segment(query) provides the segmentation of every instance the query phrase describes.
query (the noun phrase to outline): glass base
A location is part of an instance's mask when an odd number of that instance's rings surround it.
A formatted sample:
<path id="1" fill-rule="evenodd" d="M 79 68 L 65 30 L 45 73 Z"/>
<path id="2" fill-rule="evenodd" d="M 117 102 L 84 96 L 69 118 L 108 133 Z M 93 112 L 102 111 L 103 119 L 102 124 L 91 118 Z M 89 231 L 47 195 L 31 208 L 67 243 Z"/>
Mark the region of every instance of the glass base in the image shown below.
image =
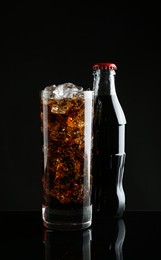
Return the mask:
<path id="1" fill-rule="evenodd" d="M 64 231 L 66 230 L 68 231 L 85 229 L 91 226 L 92 222 L 92 205 L 88 206 L 87 206 L 80 209 L 62 210 L 58 209 L 51 209 L 48 207 L 43 207 L 42 209 L 42 213 L 43 225 L 47 228 L 55 230 L 60 230 Z"/>

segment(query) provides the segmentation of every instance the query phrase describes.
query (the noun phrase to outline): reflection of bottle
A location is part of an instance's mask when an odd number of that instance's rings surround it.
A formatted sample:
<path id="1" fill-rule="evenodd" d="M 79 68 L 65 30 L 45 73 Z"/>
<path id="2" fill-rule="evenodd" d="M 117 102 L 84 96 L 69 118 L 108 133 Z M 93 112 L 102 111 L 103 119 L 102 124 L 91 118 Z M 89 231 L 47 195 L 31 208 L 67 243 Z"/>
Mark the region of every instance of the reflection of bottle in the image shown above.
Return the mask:
<path id="1" fill-rule="evenodd" d="M 45 260 L 53 260 L 62 259 L 69 260 L 73 259 L 82 260 L 91 260 L 91 230 L 89 229 L 71 232 L 65 231 L 56 231 L 44 229 L 44 234 L 45 254 Z"/>
<path id="2" fill-rule="evenodd" d="M 101 219 L 102 220 L 97 219 L 98 223 L 94 221 L 94 224 L 92 230 L 92 242 L 91 251 L 92 259 L 96 260 L 99 259 L 119 260 L 123 260 L 123 245 L 125 238 L 126 231 L 125 224 L 122 218 L 117 220 L 118 219 L 113 220 Z"/>
<path id="3" fill-rule="evenodd" d="M 115 86 L 115 75 L 116 65 L 111 63 L 98 63 L 93 66 L 93 88 L 95 96 L 95 107 L 94 130 L 94 164 L 93 168 L 94 172 L 94 214 L 111 217 L 121 217 L 125 209 L 125 196 L 122 183 L 124 170 L 125 158 L 125 127 L 126 121 L 125 116 L 117 96 Z"/>

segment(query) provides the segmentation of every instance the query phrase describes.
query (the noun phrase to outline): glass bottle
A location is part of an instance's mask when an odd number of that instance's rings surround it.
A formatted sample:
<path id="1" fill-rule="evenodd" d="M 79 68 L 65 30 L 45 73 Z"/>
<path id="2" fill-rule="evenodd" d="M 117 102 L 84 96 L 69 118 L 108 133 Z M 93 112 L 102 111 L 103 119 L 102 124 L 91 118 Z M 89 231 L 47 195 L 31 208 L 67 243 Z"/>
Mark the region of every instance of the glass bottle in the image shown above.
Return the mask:
<path id="1" fill-rule="evenodd" d="M 125 195 L 123 187 L 123 180 L 125 161 L 126 154 L 125 151 L 125 131 L 126 119 L 117 95 L 115 84 L 116 65 L 112 63 L 98 63 L 93 65 L 93 82 L 95 114 L 94 117 L 94 151 L 93 162 L 94 188 L 93 201 L 94 199 L 93 208 L 93 214 L 96 216 L 105 216 L 115 218 L 121 217 L 125 209 Z"/>

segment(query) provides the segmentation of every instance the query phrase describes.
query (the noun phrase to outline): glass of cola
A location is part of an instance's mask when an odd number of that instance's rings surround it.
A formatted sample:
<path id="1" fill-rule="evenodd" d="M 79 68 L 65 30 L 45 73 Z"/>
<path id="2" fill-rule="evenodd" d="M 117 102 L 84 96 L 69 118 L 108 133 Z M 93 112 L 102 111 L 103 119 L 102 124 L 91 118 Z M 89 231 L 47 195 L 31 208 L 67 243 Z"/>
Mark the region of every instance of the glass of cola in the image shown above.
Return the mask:
<path id="1" fill-rule="evenodd" d="M 84 89 L 72 83 L 64 83 L 64 84 L 48 86 L 41 90 L 40 107 L 40 116 L 42 139 L 42 217 L 44 226 L 51 229 L 62 230 L 77 230 L 86 228 L 90 226 L 92 222 L 92 186 L 93 182 L 92 171 L 93 128 L 94 100 L 94 95 L 93 91 Z"/>

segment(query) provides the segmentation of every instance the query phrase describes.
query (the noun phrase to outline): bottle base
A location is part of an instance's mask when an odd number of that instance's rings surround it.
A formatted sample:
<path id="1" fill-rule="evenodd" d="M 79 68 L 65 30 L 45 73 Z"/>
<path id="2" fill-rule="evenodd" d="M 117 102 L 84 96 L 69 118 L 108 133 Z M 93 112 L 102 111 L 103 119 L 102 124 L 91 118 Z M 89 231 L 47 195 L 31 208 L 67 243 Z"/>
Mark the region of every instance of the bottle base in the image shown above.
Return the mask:
<path id="1" fill-rule="evenodd" d="M 44 227 L 48 228 L 48 229 L 64 231 L 69 231 L 80 230 L 85 229 L 91 226 L 92 222 L 92 205 L 84 207 L 81 209 L 62 210 L 56 209 L 51 209 L 48 207 L 43 207 L 42 210 L 42 215 L 43 223 Z"/>

